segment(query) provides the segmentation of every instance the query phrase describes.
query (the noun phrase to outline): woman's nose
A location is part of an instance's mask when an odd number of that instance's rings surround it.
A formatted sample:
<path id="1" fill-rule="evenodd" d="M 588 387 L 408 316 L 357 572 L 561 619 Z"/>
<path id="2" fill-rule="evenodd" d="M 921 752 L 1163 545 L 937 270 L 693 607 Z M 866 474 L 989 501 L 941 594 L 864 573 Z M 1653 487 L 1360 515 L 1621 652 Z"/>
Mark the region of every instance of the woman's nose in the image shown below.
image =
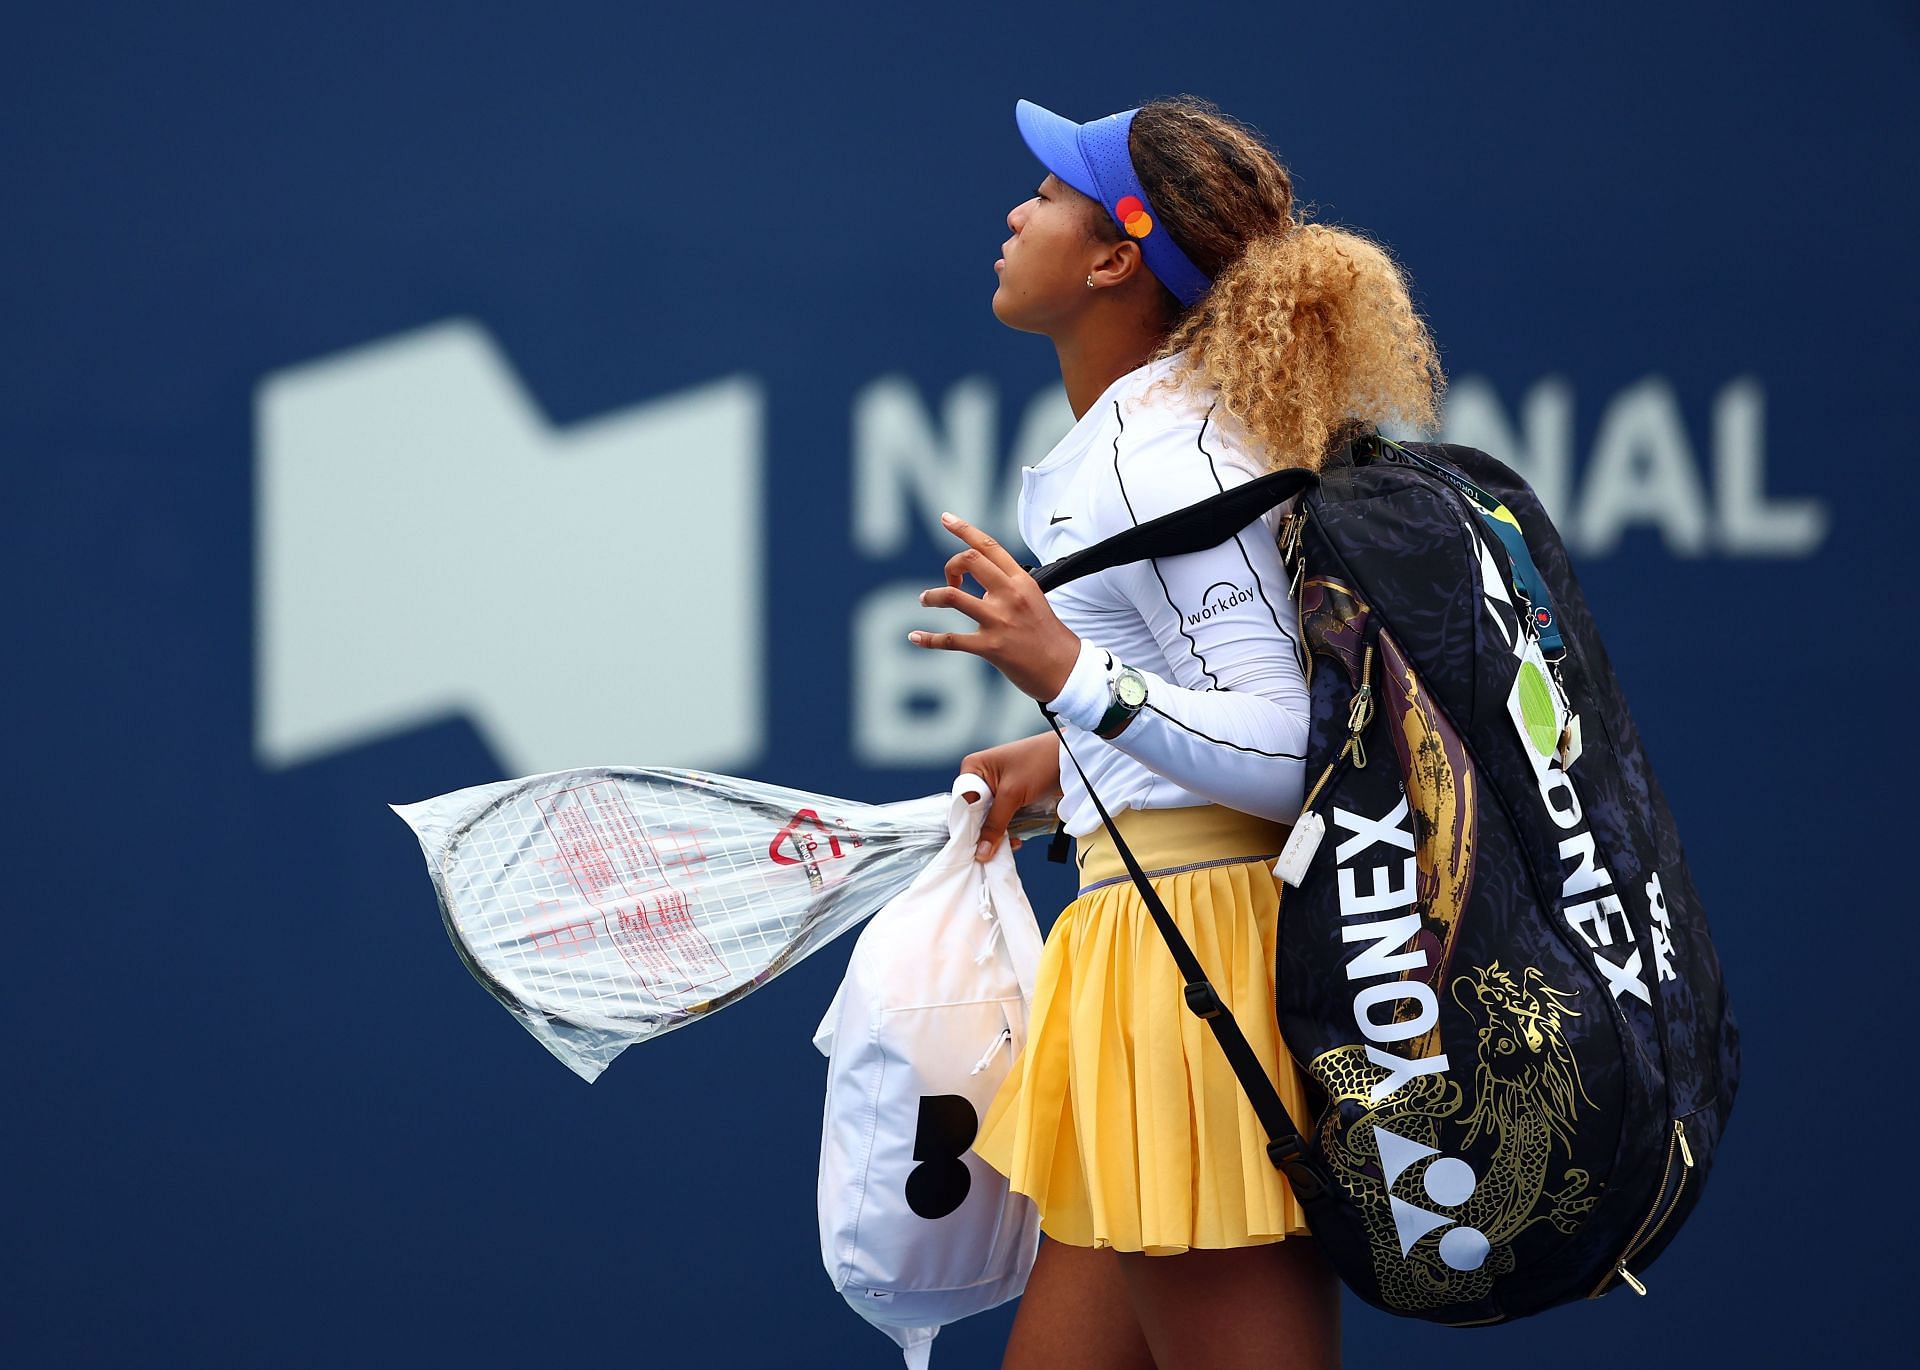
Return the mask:
<path id="1" fill-rule="evenodd" d="M 1006 222 L 1010 231 L 1017 233 L 1024 218 L 1024 212 L 1029 201 L 1017 205 L 1008 213 Z"/>

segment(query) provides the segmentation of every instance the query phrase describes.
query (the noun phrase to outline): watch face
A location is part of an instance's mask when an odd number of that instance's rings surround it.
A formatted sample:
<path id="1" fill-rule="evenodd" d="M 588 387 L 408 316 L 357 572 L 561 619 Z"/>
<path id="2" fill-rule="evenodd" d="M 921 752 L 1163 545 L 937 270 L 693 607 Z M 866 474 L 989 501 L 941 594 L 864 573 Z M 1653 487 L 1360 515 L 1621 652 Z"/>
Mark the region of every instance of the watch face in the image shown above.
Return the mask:
<path id="1" fill-rule="evenodd" d="M 1144 678 L 1130 670 L 1121 673 L 1116 683 L 1116 691 L 1119 701 L 1129 708 L 1138 708 L 1145 702 L 1147 691 Z"/>

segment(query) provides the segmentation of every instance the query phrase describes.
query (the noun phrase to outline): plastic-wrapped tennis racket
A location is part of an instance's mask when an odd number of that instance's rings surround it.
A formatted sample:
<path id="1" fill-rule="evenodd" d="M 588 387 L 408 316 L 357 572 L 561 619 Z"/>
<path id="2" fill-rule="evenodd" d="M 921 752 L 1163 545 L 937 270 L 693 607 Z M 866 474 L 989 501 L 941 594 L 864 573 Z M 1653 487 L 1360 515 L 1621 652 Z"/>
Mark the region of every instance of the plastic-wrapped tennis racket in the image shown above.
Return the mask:
<path id="1" fill-rule="evenodd" d="M 453 945 L 474 976 L 553 1054 L 590 1082 L 624 1049 L 731 1004 L 879 909 L 906 886 L 948 840 L 947 793 L 888 805 L 866 805 L 741 779 L 687 770 L 613 767 L 572 770 L 473 787 L 394 809 L 420 839 Z M 1033 807 L 1018 815 L 1011 831 L 1025 838 L 1051 827 L 1052 811 Z"/>

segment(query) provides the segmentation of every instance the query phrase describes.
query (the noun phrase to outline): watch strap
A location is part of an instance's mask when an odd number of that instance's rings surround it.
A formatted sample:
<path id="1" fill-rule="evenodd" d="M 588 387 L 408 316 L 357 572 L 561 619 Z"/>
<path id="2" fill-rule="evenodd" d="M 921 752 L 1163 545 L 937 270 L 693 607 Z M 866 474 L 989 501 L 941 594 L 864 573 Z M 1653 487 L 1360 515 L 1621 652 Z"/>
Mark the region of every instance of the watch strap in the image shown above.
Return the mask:
<path id="1" fill-rule="evenodd" d="M 1121 696 L 1120 684 L 1123 676 L 1129 674 L 1140 680 L 1139 673 L 1123 665 L 1119 665 L 1108 675 L 1112 701 L 1092 732 L 1104 740 L 1115 738 L 1144 706 L 1144 697 L 1139 704 L 1128 704 Z"/>
<path id="2" fill-rule="evenodd" d="M 1129 722 L 1137 711 L 1130 708 L 1116 698 L 1094 729 L 1094 734 L 1104 740 L 1110 740 L 1118 735 L 1125 724 Z"/>

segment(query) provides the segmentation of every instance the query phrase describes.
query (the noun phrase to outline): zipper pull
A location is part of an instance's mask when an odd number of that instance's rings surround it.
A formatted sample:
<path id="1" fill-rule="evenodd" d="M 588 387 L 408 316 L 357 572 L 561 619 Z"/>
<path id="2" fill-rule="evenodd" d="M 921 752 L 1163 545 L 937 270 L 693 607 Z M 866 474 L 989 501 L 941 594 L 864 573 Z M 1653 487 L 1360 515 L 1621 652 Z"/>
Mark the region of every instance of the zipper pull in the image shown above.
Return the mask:
<path id="1" fill-rule="evenodd" d="M 1676 1118 L 1673 1124 L 1674 1131 L 1682 1159 L 1687 1168 L 1693 1168 L 1695 1163 L 1690 1149 L 1682 1122 Z"/>
<path id="2" fill-rule="evenodd" d="M 1621 1278 L 1638 1296 L 1645 1297 L 1648 1291 L 1645 1285 L 1629 1271 L 1623 1263 L 1617 1268 L 1617 1272 Z"/>
<path id="3" fill-rule="evenodd" d="M 1370 721 L 1373 711 L 1371 684 L 1364 682 L 1350 703 L 1349 716 L 1349 732 L 1356 736 L 1362 732 Z"/>
<path id="4" fill-rule="evenodd" d="M 1353 755 L 1353 764 L 1358 769 L 1364 769 L 1367 764 L 1367 757 L 1361 735 L 1372 718 L 1373 706 L 1370 684 L 1363 684 L 1351 702 L 1349 713 L 1349 742 Z"/>
<path id="5" fill-rule="evenodd" d="M 1304 514 L 1296 510 L 1282 516 L 1279 543 L 1279 549 L 1284 561 L 1289 563 L 1299 556 L 1301 539 L 1305 518 Z"/>
<path id="6" fill-rule="evenodd" d="M 1282 558 L 1283 566 L 1289 577 L 1289 595 L 1297 604 L 1306 567 L 1300 543 L 1305 516 L 1296 511 L 1283 516 L 1279 540 L 1279 550 Z"/>
<path id="7" fill-rule="evenodd" d="M 1370 644 L 1364 651 L 1359 689 L 1350 701 L 1348 724 L 1350 737 L 1349 744 L 1353 754 L 1353 763 L 1356 769 L 1364 769 L 1368 762 L 1361 736 L 1373 717 L 1374 707 L 1371 683 L 1371 666 L 1374 650 Z"/>

